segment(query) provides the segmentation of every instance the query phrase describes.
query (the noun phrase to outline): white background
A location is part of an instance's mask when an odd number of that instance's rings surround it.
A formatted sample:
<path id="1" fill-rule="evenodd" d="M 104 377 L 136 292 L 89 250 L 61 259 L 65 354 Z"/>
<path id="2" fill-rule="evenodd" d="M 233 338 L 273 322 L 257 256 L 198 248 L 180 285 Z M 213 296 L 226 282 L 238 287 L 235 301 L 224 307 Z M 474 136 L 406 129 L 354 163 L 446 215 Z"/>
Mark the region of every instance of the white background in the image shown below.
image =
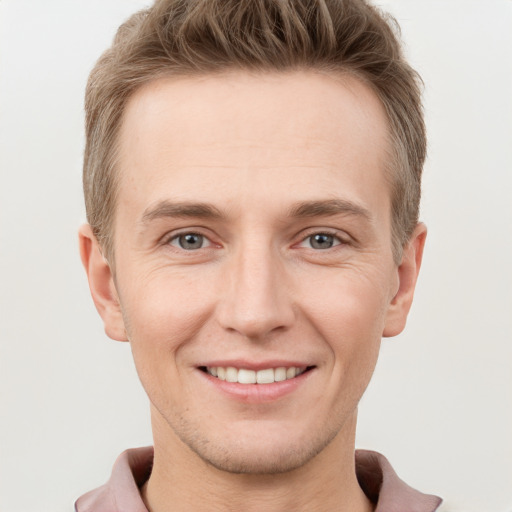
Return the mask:
<path id="1" fill-rule="evenodd" d="M 415 303 L 406 332 L 395 339 L 385 340 L 375 377 L 361 405 L 358 446 L 383 451 L 403 479 L 423 491 L 445 496 L 449 511 L 508 512 L 512 510 L 512 2 L 508 0 L 389 0 L 382 3 L 401 23 L 408 56 L 426 81 L 425 100 L 429 133 L 429 157 L 425 170 L 422 217 L 430 231 Z M 151 443 L 148 406 L 133 369 L 129 346 L 108 340 L 93 306 L 78 257 L 76 229 L 85 220 L 80 181 L 83 140 L 82 96 L 88 72 L 124 18 L 147 2 L 137 0 L 0 0 L 0 413 L 0 510 L 4 512 L 51 512 L 71 510 L 74 498 L 107 480 L 114 458 L 125 448 Z"/>

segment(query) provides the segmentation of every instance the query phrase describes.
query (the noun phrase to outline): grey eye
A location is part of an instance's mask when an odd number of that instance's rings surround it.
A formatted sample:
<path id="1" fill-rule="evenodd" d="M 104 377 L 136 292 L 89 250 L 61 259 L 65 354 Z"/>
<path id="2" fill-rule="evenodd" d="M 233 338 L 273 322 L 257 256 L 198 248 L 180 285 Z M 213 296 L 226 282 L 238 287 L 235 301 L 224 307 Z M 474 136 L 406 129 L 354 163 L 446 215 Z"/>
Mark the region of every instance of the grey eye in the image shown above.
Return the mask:
<path id="1" fill-rule="evenodd" d="M 176 247 L 186 250 L 194 250 L 203 248 L 207 243 L 205 237 L 199 234 L 195 233 L 187 233 L 180 235 L 171 240 L 170 244 Z"/>
<path id="2" fill-rule="evenodd" d="M 323 233 L 318 233 L 307 238 L 309 239 L 310 246 L 314 249 L 328 249 L 334 246 L 337 240 L 335 236 L 329 234 Z"/>

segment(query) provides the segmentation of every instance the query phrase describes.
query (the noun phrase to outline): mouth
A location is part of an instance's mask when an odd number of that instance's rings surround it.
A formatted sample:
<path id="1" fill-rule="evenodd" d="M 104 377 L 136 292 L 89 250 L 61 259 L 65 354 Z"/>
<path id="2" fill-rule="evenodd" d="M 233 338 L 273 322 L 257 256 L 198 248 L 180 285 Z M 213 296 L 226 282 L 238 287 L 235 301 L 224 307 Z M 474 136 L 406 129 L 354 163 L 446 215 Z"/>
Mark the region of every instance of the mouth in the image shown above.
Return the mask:
<path id="1" fill-rule="evenodd" d="M 213 377 L 226 382 L 248 385 L 261 385 L 270 384 L 292 380 L 313 369 L 315 366 L 298 366 L 267 368 L 256 370 L 242 368 L 238 368 L 231 366 L 202 366 L 198 368 Z"/>

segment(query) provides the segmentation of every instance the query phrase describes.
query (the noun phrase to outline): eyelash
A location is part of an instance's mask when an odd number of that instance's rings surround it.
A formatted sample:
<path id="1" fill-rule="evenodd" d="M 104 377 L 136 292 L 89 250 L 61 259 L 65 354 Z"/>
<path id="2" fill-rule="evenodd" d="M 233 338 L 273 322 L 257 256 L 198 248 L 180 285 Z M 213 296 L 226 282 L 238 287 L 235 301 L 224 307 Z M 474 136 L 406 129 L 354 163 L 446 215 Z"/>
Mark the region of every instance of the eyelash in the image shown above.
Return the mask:
<path id="1" fill-rule="evenodd" d="M 333 249 L 339 246 L 343 245 L 347 245 L 349 242 L 346 237 L 341 236 L 339 232 L 327 229 L 323 230 L 317 230 L 309 232 L 306 236 L 304 236 L 299 244 L 300 245 L 304 244 L 306 241 L 314 239 L 313 237 L 321 235 L 334 238 L 335 243 L 330 247 L 320 249 L 322 248 L 307 247 L 310 249 L 321 252 L 326 251 L 329 249 Z"/>
<path id="2" fill-rule="evenodd" d="M 180 238 L 188 236 L 196 236 L 201 238 L 203 243 L 206 242 L 207 244 L 206 246 L 202 245 L 201 247 L 197 248 L 197 250 L 202 249 L 207 249 L 214 245 L 210 238 L 199 231 L 194 230 L 182 231 L 184 232 L 177 233 L 165 238 L 162 242 L 166 245 L 169 245 L 176 248 L 176 249 L 181 250 L 188 252 L 195 252 L 194 249 L 187 249 L 183 247 L 179 247 L 171 242 L 176 241 L 179 245 Z"/>
<path id="3" fill-rule="evenodd" d="M 201 249 L 210 249 L 214 244 L 209 237 L 203 234 L 198 230 L 189 230 L 167 236 L 163 241 L 164 245 L 169 245 L 179 250 L 190 252 L 195 252 Z M 302 246 L 306 241 L 310 240 L 310 246 L 306 248 L 316 251 L 323 252 L 337 247 L 341 245 L 346 245 L 350 242 L 344 237 L 340 236 L 339 232 L 328 230 L 316 230 L 310 232 L 305 236 L 301 240 L 296 246 Z M 202 241 L 201 247 L 187 249 L 183 247 L 178 246 L 181 237 L 191 236 L 190 235 L 201 237 Z M 334 242 L 332 246 L 323 248 L 317 247 L 312 247 L 313 242 L 312 241 L 314 236 L 324 236 L 332 238 Z M 204 242 L 206 242 L 207 246 L 204 246 Z M 176 245 L 172 243 L 176 241 Z"/>

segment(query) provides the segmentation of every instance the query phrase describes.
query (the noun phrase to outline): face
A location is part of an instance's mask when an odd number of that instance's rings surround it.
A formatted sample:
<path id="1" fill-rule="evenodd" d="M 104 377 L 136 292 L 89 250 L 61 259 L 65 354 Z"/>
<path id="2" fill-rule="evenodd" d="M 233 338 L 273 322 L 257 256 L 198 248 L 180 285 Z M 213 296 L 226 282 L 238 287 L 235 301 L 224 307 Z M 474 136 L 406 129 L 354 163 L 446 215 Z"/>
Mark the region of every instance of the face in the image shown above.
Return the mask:
<path id="1" fill-rule="evenodd" d="M 129 339 L 138 373 L 152 404 L 156 441 L 186 448 L 218 468 L 236 472 L 282 472 L 303 465 L 320 452 L 328 451 L 332 441 L 354 426 L 358 402 L 373 372 L 382 335 L 396 334 L 404 325 L 419 264 L 417 249 L 401 268 L 394 263 L 391 244 L 390 194 L 384 174 L 388 129 L 385 113 L 374 93 L 357 79 L 304 72 L 258 75 L 237 72 L 214 77 L 158 80 L 138 91 L 128 104 L 120 137 L 120 182 L 114 231 L 115 281 L 104 261 L 94 270 L 94 242 L 91 236 L 84 256 L 96 302 L 111 338 Z"/>

